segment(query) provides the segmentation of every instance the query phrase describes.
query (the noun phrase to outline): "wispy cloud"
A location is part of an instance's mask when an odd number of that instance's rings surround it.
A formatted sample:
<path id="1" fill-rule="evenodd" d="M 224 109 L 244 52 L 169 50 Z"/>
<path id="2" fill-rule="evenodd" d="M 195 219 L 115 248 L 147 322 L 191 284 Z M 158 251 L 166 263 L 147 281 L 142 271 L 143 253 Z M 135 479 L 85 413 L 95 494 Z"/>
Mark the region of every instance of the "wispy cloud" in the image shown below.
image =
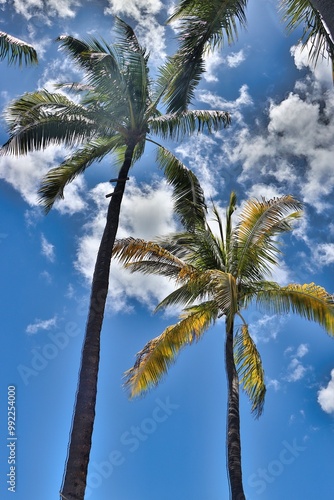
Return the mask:
<path id="1" fill-rule="evenodd" d="M 49 242 L 47 240 L 43 234 L 41 236 L 41 251 L 42 255 L 46 257 L 50 262 L 54 262 L 55 260 L 55 258 L 54 245 L 53 245 Z"/>
<path id="2" fill-rule="evenodd" d="M 40 330 L 48 330 L 56 326 L 57 318 L 55 315 L 53 318 L 46 320 L 36 319 L 34 323 L 28 325 L 26 329 L 26 332 L 30 335 L 35 334 Z"/>
<path id="3" fill-rule="evenodd" d="M 307 344 L 300 344 L 296 350 L 292 348 L 288 348 L 285 352 L 291 359 L 287 368 L 287 373 L 284 379 L 288 382 L 295 382 L 301 380 L 305 375 L 309 369 L 309 367 L 304 366 L 301 359 L 309 353 L 309 349 Z"/>

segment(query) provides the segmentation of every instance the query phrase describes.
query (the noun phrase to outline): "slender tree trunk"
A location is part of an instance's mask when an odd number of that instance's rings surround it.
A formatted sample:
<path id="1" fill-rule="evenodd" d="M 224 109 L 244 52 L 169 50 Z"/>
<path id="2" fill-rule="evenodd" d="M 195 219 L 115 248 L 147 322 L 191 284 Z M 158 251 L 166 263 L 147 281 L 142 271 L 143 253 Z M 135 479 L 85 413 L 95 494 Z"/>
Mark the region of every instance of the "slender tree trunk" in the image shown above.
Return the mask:
<path id="1" fill-rule="evenodd" d="M 92 437 L 95 414 L 95 409 L 100 352 L 100 338 L 109 283 L 109 276 L 112 251 L 118 227 L 121 204 L 125 188 L 125 181 L 130 167 L 133 154 L 134 146 L 128 146 L 125 154 L 125 158 L 119 174 L 117 183 L 109 204 L 106 224 L 97 256 L 93 278 L 88 317 L 82 353 L 80 373 L 67 458 L 61 493 L 62 498 L 68 500 L 83 500 L 85 492 L 87 473 Z"/>
<path id="2" fill-rule="evenodd" d="M 226 328 L 225 360 L 228 384 L 228 403 L 227 426 L 227 463 L 231 494 L 231 500 L 245 500 L 242 481 L 241 454 L 240 424 L 239 405 L 239 379 L 234 361 L 233 346 L 233 320 Z"/>
<path id="3" fill-rule="evenodd" d="M 326 25 L 331 35 L 331 37 L 334 43 L 334 0 L 310 0 L 310 2 L 316 10 L 318 10 Z"/>

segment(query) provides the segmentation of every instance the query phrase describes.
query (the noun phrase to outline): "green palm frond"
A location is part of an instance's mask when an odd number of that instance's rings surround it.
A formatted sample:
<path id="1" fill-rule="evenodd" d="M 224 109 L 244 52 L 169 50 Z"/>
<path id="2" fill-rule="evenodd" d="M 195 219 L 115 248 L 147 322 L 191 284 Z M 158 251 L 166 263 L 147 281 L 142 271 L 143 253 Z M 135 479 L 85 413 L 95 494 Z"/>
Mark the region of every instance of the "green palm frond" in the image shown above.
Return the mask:
<path id="1" fill-rule="evenodd" d="M 267 286 L 263 285 L 262 290 L 258 290 L 256 294 L 256 300 L 258 305 L 277 314 L 287 314 L 291 312 L 296 313 L 307 320 L 311 320 L 321 325 L 329 334 L 334 335 L 334 304 L 333 295 L 329 294 L 324 288 L 313 283 L 307 284 L 290 284 L 282 288 L 277 284 L 269 283 Z"/>
<path id="2" fill-rule="evenodd" d="M 195 132 L 200 133 L 206 130 L 210 133 L 218 131 L 230 124 L 230 117 L 229 113 L 222 111 L 200 110 L 190 110 L 180 113 L 169 114 L 156 117 L 149 120 L 149 124 L 150 130 L 164 139 L 174 139 L 178 140 L 180 136 L 187 136 L 194 134 Z"/>
<path id="3" fill-rule="evenodd" d="M 36 51 L 33 46 L 7 33 L 0 31 L 0 61 L 7 59 L 8 63 L 11 64 L 18 62 L 21 67 L 23 60 L 27 64 L 38 64 L 38 59 Z"/>
<path id="4" fill-rule="evenodd" d="M 178 36 L 179 48 L 175 55 L 169 58 L 166 64 L 160 71 L 159 84 L 161 88 L 165 89 L 164 101 L 167 103 L 167 112 L 178 112 L 186 110 L 193 97 L 195 89 L 205 69 L 204 58 L 205 51 L 210 47 L 216 47 L 226 38 L 228 43 L 232 43 L 237 35 L 237 21 L 242 25 L 246 24 L 245 11 L 247 0 L 197 0 L 193 2 L 186 0 L 180 3 L 178 8 L 170 18 L 169 23 L 177 19 L 179 23 Z"/>
<path id="5" fill-rule="evenodd" d="M 186 310 L 182 318 L 177 324 L 167 327 L 161 335 L 149 341 L 143 349 L 137 354 L 137 358 L 133 367 L 125 373 L 125 386 L 129 388 L 131 397 L 136 396 L 148 390 L 153 386 L 158 384 L 161 379 L 167 372 L 169 368 L 175 361 L 175 359 L 179 352 L 185 345 L 189 345 L 196 341 L 198 341 L 214 320 L 216 315 L 216 309 L 214 303 L 208 302 L 196 307 Z"/>
<path id="6" fill-rule="evenodd" d="M 254 279 L 260 279 L 265 274 L 269 274 L 271 269 L 270 264 L 277 264 L 276 257 L 279 251 L 275 237 L 281 233 L 292 229 L 292 221 L 301 216 L 301 204 L 289 195 L 278 198 L 274 198 L 270 200 L 249 200 L 245 205 L 240 216 L 238 224 L 232 235 L 234 250 L 234 260 L 237 266 L 237 274 L 245 278 Z"/>
<path id="7" fill-rule="evenodd" d="M 56 200 L 63 198 L 63 193 L 65 186 L 71 182 L 76 177 L 81 174 L 95 161 L 100 161 L 109 153 L 116 149 L 123 143 L 119 136 L 108 138 L 99 138 L 90 142 L 84 147 L 75 152 L 60 165 L 57 167 L 50 169 L 43 179 L 38 192 L 40 196 L 40 201 L 46 213 L 51 209 Z"/>
<path id="8" fill-rule="evenodd" d="M 334 43 L 325 25 L 321 16 L 310 0 L 281 0 L 281 9 L 283 12 L 283 21 L 287 23 L 287 28 L 288 32 L 291 32 L 301 25 L 303 26 L 303 31 L 301 41 L 302 45 L 304 49 L 310 42 L 309 57 L 316 65 L 320 57 L 329 57 L 332 61 L 332 68 L 334 68 Z"/>
<path id="9" fill-rule="evenodd" d="M 235 361 L 241 385 L 252 403 L 252 411 L 257 418 L 262 414 L 265 398 L 266 389 L 264 379 L 264 373 L 261 358 L 256 346 L 249 333 L 247 324 L 237 330 L 234 342 L 234 351 Z"/>
<path id="10" fill-rule="evenodd" d="M 178 216 L 183 226 L 190 231 L 196 226 L 205 224 L 206 204 L 203 191 L 194 173 L 190 170 L 168 150 L 162 146 L 158 147 L 157 156 L 158 163 L 163 171 L 168 183 L 172 186 L 173 190 L 174 211 Z"/>
<path id="11" fill-rule="evenodd" d="M 1 150 L 1 154 L 13 154 L 15 155 L 24 154 L 37 149 L 42 149 L 51 144 L 62 144 L 75 146 L 89 139 L 96 131 L 97 125 L 91 114 L 82 106 L 73 102 L 61 94 L 52 94 L 46 91 L 25 94 L 20 98 L 10 104 L 7 109 L 5 115 L 9 127 L 10 137 Z"/>

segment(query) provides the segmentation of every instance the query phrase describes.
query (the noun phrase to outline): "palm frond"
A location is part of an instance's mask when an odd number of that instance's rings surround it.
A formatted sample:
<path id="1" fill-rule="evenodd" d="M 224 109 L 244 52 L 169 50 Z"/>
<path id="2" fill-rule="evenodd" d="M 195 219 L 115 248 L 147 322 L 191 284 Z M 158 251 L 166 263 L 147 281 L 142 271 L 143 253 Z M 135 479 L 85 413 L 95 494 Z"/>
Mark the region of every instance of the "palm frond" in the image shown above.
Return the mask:
<path id="1" fill-rule="evenodd" d="M 7 60 L 10 65 L 17 62 L 21 67 L 23 60 L 27 64 L 38 64 L 38 59 L 36 51 L 33 46 L 29 44 L 22 40 L 0 30 L 0 60 L 8 59 Z"/>
<path id="2" fill-rule="evenodd" d="M 290 195 L 286 195 L 279 198 L 274 198 L 270 200 L 259 200 L 253 199 L 248 201 L 245 205 L 240 216 L 238 224 L 232 235 L 234 250 L 234 261 L 237 262 L 237 273 L 245 278 L 254 279 L 261 279 L 262 274 L 269 274 L 271 269 L 270 264 L 276 264 L 276 256 L 279 252 L 275 238 L 280 233 L 292 230 L 292 221 L 301 216 L 301 203 L 296 200 Z"/>
<path id="3" fill-rule="evenodd" d="M 60 166 L 50 169 L 47 174 L 43 178 L 38 192 L 40 196 L 40 202 L 47 214 L 51 208 L 55 201 L 62 198 L 65 186 L 69 183 L 76 177 L 84 172 L 95 161 L 100 161 L 109 153 L 118 147 L 123 144 L 122 139 L 118 136 L 108 138 L 99 138 L 86 144 L 85 147 L 81 148 L 64 161 Z"/>
<path id="4" fill-rule="evenodd" d="M 180 136 L 188 136 L 196 133 L 203 133 L 206 129 L 209 133 L 216 132 L 229 125 L 231 121 L 229 113 L 224 111 L 210 110 L 189 110 L 181 113 L 167 114 L 152 118 L 149 122 L 150 131 L 158 135 L 164 139 L 173 139 L 178 140 Z"/>
<path id="5" fill-rule="evenodd" d="M 277 284 L 269 283 L 268 286 L 263 286 L 262 290 L 258 290 L 256 294 L 256 299 L 257 303 L 260 307 L 264 307 L 268 310 L 277 314 L 286 314 L 293 312 L 306 319 L 316 322 L 326 330 L 328 334 L 334 335 L 334 304 L 333 295 L 329 294 L 324 288 L 313 283 L 307 284 L 290 284 L 282 288 Z"/>
<path id="6" fill-rule="evenodd" d="M 249 333 L 248 326 L 243 324 L 242 327 L 237 330 L 234 342 L 234 356 L 240 382 L 242 385 L 244 390 L 252 403 L 252 411 L 257 418 L 262 414 L 265 398 L 266 389 L 264 379 L 264 373 L 261 358 L 256 346 Z"/>
<path id="7" fill-rule="evenodd" d="M 206 204 L 203 191 L 195 174 L 190 170 L 168 150 L 160 145 L 157 152 L 157 159 L 159 164 L 163 171 L 168 183 L 172 186 L 173 190 L 174 211 L 178 216 L 182 224 L 186 230 L 190 231 L 196 226 L 205 224 Z"/>
<path id="8" fill-rule="evenodd" d="M 62 144 L 75 146 L 89 139 L 97 129 L 97 125 L 91 114 L 83 107 L 73 102 L 61 94 L 52 94 L 43 89 L 43 91 L 25 94 L 20 98 L 10 104 L 6 110 L 5 115 L 11 136 L 1 149 L 1 154 L 24 154 L 37 149 L 42 149 L 51 144 Z"/>
<path id="9" fill-rule="evenodd" d="M 169 20 L 171 22 L 177 19 L 179 23 L 178 34 L 179 48 L 175 55 L 169 58 L 166 64 L 160 71 L 159 83 L 161 88 L 165 88 L 164 100 L 167 105 L 167 112 L 178 112 L 186 110 L 194 95 L 194 91 L 200 80 L 201 76 L 205 70 L 204 59 L 204 54 L 208 47 L 215 47 L 223 42 L 225 36 L 228 43 L 232 43 L 237 35 L 237 21 L 242 25 L 246 24 L 245 10 L 248 0 L 206 0 L 190 2 L 186 0 L 181 2 L 176 10 Z"/>
<path id="10" fill-rule="evenodd" d="M 200 339 L 202 335 L 209 327 L 215 319 L 216 315 L 215 305 L 209 302 L 185 311 L 183 317 L 177 324 L 167 327 L 161 335 L 148 342 L 144 348 L 137 354 L 136 361 L 133 367 L 125 373 L 125 386 L 129 388 L 131 397 L 136 396 L 148 390 L 153 386 L 157 385 L 163 376 L 174 362 L 179 352 L 185 345 L 189 345 Z"/>
<path id="11" fill-rule="evenodd" d="M 324 58 L 329 57 L 332 62 L 332 68 L 334 68 L 334 42 L 331 37 L 329 32 L 325 25 L 323 20 L 317 9 L 313 6 L 311 0 L 281 0 L 280 8 L 283 12 L 283 21 L 287 23 L 287 31 L 291 32 L 301 25 L 303 26 L 303 32 L 300 40 L 303 48 L 309 47 L 309 58 L 316 65 L 320 57 Z"/>

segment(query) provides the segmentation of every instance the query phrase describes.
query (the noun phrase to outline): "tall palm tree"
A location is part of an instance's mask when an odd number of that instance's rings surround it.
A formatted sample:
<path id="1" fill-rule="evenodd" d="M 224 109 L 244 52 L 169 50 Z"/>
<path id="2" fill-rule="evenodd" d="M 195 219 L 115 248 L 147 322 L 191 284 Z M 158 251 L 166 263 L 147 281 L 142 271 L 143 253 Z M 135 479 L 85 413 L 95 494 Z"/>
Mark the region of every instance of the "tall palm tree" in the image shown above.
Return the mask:
<path id="1" fill-rule="evenodd" d="M 23 59 L 26 64 L 36 64 L 38 60 L 36 51 L 33 46 L 7 33 L 0 31 L 0 61 L 7 59 L 9 64 L 18 62 L 21 66 Z"/>
<path id="2" fill-rule="evenodd" d="M 205 70 L 204 56 L 207 51 L 219 48 L 225 41 L 229 44 L 233 43 L 238 35 L 237 24 L 244 28 L 247 22 L 246 11 L 248 0 L 181 0 L 168 20 L 168 22 L 178 21 L 177 36 L 179 47 L 176 53 L 168 58 L 167 62 L 160 74 L 160 83 L 162 87 L 169 84 L 168 90 L 163 97 L 169 112 L 182 111 L 186 109 Z M 288 31 L 292 31 L 302 23 L 304 29 L 302 39 L 304 46 L 311 40 L 309 52 L 310 59 L 317 63 L 319 55 L 330 58 L 334 65 L 334 12 L 332 0 L 281 0 L 281 8 L 284 13 L 283 18 L 288 25 Z"/>
<path id="3" fill-rule="evenodd" d="M 81 97 L 80 101 L 73 101 L 61 93 L 50 93 L 45 90 L 26 94 L 11 104 L 7 110 L 10 138 L 3 147 L 2 153 L 21 155 L 37 149 L 42 149 L 51 144 L 64 144 L 76 149 L 60 166 L 50 169 L 42 181 L 39 193 L 46 212 L 50 210 L 56 200 L 62 198 L 65 186 L 95 162 L 102 160 L 108 153 L 114 153 L 120 168 L 114 191 L 110 198 L 105 227 L 98 253 L 93 277 L 89 310 L 81 362 L 81 366 L 65 474 L 61 493 L 66 500 L 83 499 L 84 495 L 95 412 L 100 345 L 100 337 L 109 282 L 110 263 L 112 250 L 118 226 L 121 204 L 130 168 L 142 155 L 147 141 L 157 145 L 159 162 L 174 190 L 176 202 L 188 199 L 188 207 L 194 215 L 201 201 L 195 198 L 202 195 L 197 188 L 197 179 L 173 154 L 152 139 L 153 133 L 163 139 L 173 139 L 204 130 L 216 131 L 229 124 L 229 114 L 218 111 L 188 111 L 181 114 L 164 115 L 157 109 L 162 94 L 157 92 L 148 75 L 148 56 L 140 45 L 132 29 L 119 18 L 116 23 L 118 30 L 118 41 L 112 45 L 92 39 L 84 41 L 68 36 L 59 37 L 61 46 L 85 73 L 84 83 L 63 84 L 59 87 L 70 89 Z"/>
<path id="4" fill-rule="evenodd" d="M 137 355 L 135 365 L 126 372 L 126 383 L 133 397 L 155 386 L 175 360 L 181 348 L 199 340 L 207 329 L 221 317 L 225 316 L 225 358 L 228 386 L 227 460 L 232 500 L 245 500 L 242 482 L 239 404 L 239 381 L 252 403 L 252 410 L 257 418 L 263 410 L 265 394 L 264 373 L 260 356 L 242 312 L 253 302 L 262 309 L 279 314 L 294 312 L 307 319 L 317 321 L 329 334 L 334 334 L 334 298 L 321 287 L 314 284 L 292 284 L 282 286 L 268 279 L 274 266 L 278 265 L 279 247 L 278 237 L 292 228 L 293 221 L 300 216 L 301 204 L 290 195 L 268 200 L 250 200 L 246 202 L 238 218 L 237 224 L 233 227 L 232 216 L 236 207 L 236 196 L 232 192 L 224 223 L 216 208 L 213 209 L 218 231 L 215 235 L 202 212 L 195 220 L 188 221 L 184 232 L 151 241 L 130 238 L 116 241 L 113 254 L 131 271 L 165 276 L 175 281 L 177 288 L 158 305 L 157 309 L 182 303 L 183 311 L 178 322 L 166 328 L 161 335 L 149 341 Z"/>

